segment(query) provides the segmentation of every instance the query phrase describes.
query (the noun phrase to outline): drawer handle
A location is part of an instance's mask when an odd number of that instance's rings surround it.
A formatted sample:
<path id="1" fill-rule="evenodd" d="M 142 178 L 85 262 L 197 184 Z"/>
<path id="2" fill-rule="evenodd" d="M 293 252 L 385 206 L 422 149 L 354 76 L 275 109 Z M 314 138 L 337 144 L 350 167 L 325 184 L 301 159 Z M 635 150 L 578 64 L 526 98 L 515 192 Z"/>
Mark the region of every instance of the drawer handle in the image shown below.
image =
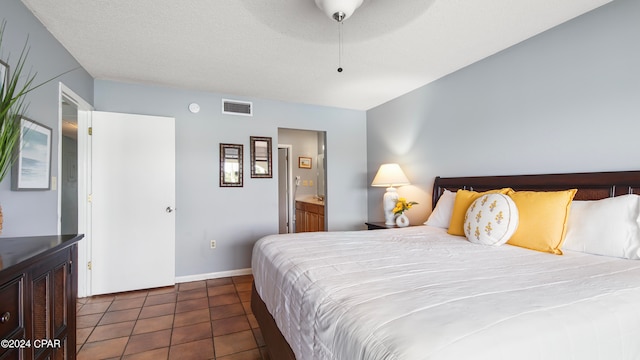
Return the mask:
<path id="1" fill-rule="evenodd" d="M 8 322 L 11 316 L 12 315 L 8 312 L 5 312 L 0 318 L 0 323 L 4 323 Z"/>

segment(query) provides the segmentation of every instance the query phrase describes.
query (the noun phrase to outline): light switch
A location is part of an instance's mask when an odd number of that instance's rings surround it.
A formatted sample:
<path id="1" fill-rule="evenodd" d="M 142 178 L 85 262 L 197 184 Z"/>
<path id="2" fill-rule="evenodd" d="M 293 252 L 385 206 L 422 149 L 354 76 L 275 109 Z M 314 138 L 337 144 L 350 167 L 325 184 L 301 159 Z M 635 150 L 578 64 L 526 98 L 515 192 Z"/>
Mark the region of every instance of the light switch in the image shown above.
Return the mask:
<path id="1" fill-rule="evenodd" d="M 308 184 L 308 180 L 303 180 L 302 185 L 305 186 L 310 186 Z"/>
<path id="2" fill-rule="evenodd" d="M 56 191 L 57 189 L 57 177 L 53 176 L 51 178 L 51 189 L 52 191 Z"/>

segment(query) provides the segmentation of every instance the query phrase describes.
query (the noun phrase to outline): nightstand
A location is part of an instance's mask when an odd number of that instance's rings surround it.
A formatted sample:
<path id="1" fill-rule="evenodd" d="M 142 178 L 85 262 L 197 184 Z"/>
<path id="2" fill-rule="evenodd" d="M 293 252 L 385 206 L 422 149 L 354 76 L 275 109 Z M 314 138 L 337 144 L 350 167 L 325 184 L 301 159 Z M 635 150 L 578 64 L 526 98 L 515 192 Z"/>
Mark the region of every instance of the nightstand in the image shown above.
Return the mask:
<path id="1" fill-rule="evenodd" d="M 367 225 L 369 231 L 370 230 L 389 229 L 396 228 L 400 228 L 396 225 L 385 225 L 385 222 L 383 221 L 381 222 L 368 222 L 364 223 Z"/>

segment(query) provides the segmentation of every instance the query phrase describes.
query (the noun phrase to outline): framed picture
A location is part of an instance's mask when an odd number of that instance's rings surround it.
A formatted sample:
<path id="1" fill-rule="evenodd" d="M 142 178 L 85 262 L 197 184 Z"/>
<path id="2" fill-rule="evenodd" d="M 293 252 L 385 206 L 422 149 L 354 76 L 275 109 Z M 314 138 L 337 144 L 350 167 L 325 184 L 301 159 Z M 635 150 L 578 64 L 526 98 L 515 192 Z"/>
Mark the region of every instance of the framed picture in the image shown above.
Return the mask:
<path id="1" fill-rule="evenodd" d="M 220 143 L 220 187 L 243 187 L 243 144 L 230 144 Z"/>
<path id="2" fill-rule="evenodd" d="M 272 141 L 272 137 L 262 137 L 250 136 L 251 166 L 251 178 L 272 178 L 272 152 L 271 147 Z"/>
<path id="3" fill-rule="evenodd" d="M 21 133 L 17 145 L 17 157 L 12 168 L 12 190 L 20 191 L 29 190 L 50 190 L 51 170 L 52 132 L 51 128 L 31 120 L 23 117 L 20 121 Z"/>
<path id="4" fill-rule="evenodd" d="M 310 169 L 312 168 L 312 159 L 309 157 L 299 157 L 299 168 Z"/>
<path id="5" fill-rule="evenodd" d="M 0 61 L 0 85 L 1 91 L 0 96 L 1 94 L 3 98 L 6 93 L 6 86 L 8 86 L 9 70 L 9 65 L 1 60 Z"/>

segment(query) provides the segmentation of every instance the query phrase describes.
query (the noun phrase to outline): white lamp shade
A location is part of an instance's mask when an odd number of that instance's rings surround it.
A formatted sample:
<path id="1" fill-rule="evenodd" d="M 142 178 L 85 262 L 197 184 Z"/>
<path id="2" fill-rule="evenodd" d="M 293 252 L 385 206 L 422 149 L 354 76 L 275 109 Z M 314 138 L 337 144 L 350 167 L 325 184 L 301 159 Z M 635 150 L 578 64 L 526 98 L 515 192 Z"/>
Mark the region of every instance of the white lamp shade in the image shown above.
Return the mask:
<path id="1" fill-rule="evenodd" d="M 315 0 L 317 7 L 321 9 L 329 18 L 333 19 L 335 13 L 341 12 L 345 14 L 343 21 L 349 18 L 357 8 L 361 6 L 364 0 Z"/>
<path id="2" fill-rule="evenodd" d="M 408 179 L 398 164 L 393 163 L 389 164 L 382 164 L 379 169 L 375 176 L 371 185 L 378 187 L 388 187 L 405 185 L 409 185 L 410 183 Z"/>

